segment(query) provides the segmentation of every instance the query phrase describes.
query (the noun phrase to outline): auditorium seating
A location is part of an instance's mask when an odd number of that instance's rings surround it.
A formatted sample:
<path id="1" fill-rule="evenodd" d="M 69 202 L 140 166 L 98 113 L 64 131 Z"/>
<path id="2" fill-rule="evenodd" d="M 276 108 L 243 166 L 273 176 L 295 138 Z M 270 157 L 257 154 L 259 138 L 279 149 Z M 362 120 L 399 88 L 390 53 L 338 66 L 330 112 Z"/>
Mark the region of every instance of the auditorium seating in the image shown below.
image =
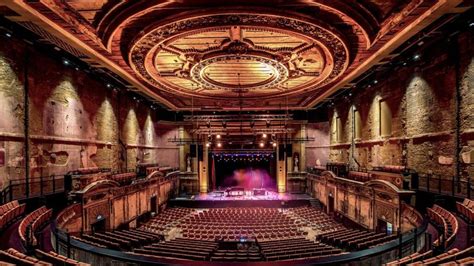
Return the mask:
<path id="1" fill-rule="evenodd" d="M 450 212 L 436 204 L 431 208 L 427 208 L 427 212 L 430 219 L 432 221 L 442 228 L 444 236 L 446 240 L 445 247 L 449 247 L 454 241 L 459 228 L 458 222 L 455 216 Z M 433 244 L 437 245 L 442 244 L 437 241 Z"/>
<path id="2" fill-rule="evenodd" d="M 404 265 L 410 263 L 416 262 L 430 257 L 432 256 L 433 252 L 432 250 L 428 250 L 430 251 L 422 252 L 423 253 L 418 252 L 414 253 L 395 261 L 390 262 L 386 264 L 387 266 Z"/>
<path id="3" fill-rule="evenodd" d="M 349 172 L 347 178 L 353 180 L 361 182 L 366 182 L 370 180 L 371 180 L 371 174 L 366 172 L 350 171 Z"/>
<path id="4" fill-rule="evenodd" d="M 0 260 L 20 266 L 28 266 L 32 265 L 49 266 L 54 264 L 50 263 L 36 259 L 36 258 L 25 255 L 22 253 L 16 250 L 16 249 L 11 248 L 5 251 L 1 250 L 0 251 Z"/>
<path id="5" fill-rule="evenodd" d="M 194 209 L 186 208 L 171 208 L 166 210 L 155 217 L 154 217 L 145 225 L 142 228 L 147 231 L 160 234 L 164 234 L 166 230 L 172 226 L 176 226 L 181 219 L 187 215 L 194 211 Z"/>
<path id="6" fill-rule="evenodd" d="M 48 252 L 43 251 L 36 248 L 35 252 L 35 256 L 43 261 L 50 263 L 54 265 L 73 266 L 86 266 L 90 265 L 90 264 L 78 262 L 79 261 L 74 260 L 58 254 L 52 251 Z"/>
<path id="7" fill-rule="evenodd" d="M 318 242 L 314 242 L 303 238 L 295 238 L 297 239 L 269 241 L 261 243 L 260 244 L 264 258 L 264 259 L 269 261 L 282 260 L 309 259 L 315 259 L 320 257 L 332 255 L 341 253 L 341 250 Z"/>
<path id="8" fill-rule="evenodd" d="M 142 249 L 135 249 L 134 252 L 140 254 L 152 255 L 157 257 L 164 258 L 168 258 L 190 260 L 209 260 L 211 252 L 217 249 L 217 243 L 213 241 L 196 240 L 181 238 L 176 238 L 176 239 L 169 241 L 162 242 L 143 247 Z"/>
<path id="9" fill-rule="evenodd" d="M 226 249 L 222 248 L 215 251 L 211 256 L 211 261 L 234 262 L 244 262 L 261 261 L 262 259 L 262 255 L 259 247 L 253 242 L 250 243 L 239 243 L 236 249 Z"/>
<path id="10" fill-rule="evenodd" d="M 19 202 L 15 200 L 16 201 L 12 201 L 0 206 L 0 231 L 4 229 L 18 219 L 24 213 L 26 205 L 24 204 L 19 204 Z"/>
<path id="11" fill-rule="evenodd" d="M 110 176 L 110 179 L 115 181 L 122 185 L 129 184 L 134 180 L 136 179 L 136 173 L 130 172 L 128 173 L 126 173 L 114 174 Z"/>
<path id="12" fill-rule="evenodd" d="M 279 209 L 271 208 L 230 208 L 226 209 L 206 209 L 202 211 L 192 213 L 190 216 L 184 218 L 179 227 L 182 231 L 183 237 L 193 239 L 211 240 L 218 239 L 224 241 L 236 241 L 240 239 L 258 239 L 258 241 L 266 241 L 280 239 L 286 239 L 304 236 L 308 232 L 300 231 L 299 226 L 294 219 L 283 214 Z"/>
<path id="13" fill-rule="evenodd" d="M 437 256 L 422 260 L 413 263 L 407 264 L 412 266 L 419 265 L 438 265 L 446 263 L 447 265 L 451 265 L 456 264 L 458 260 L 464 261 L 461 264 L 468 265 L 472 265 L 474 262 L 473 255 L 474 257 L 474 245 L 468 248 L 460 251 L 456 248 L 450 250 Z"/>
<path id="14" fill-rule="evenodd" d="M 350 229 L 342 229 L 340 230 L 324 234 L 317 236 L 317 239 L 325 243 L 349 250 L 359 250 L 368 248 L 388 242 L 396 238 L 396 235 L 387 235 L 384 233 L 378 233 L 366 231 L 362 231 Z"/>
<path id="15" fill-rule="evenodd" d="M 294 223 L 304 226 L 310 226 L 314 230 L 315 230 L 320 234 L 330 231 L 334 231 L 335 230 L 345 228 L 340 224 L 336 223 L 332 218 L 325 213 L 318 209 L 313 207 L 300 207 L 296 208 L 292 208 L 290 212 L 296 216 L 299 220 L 304 221 L 300 224 L 298 220 Z"/>
<path id="16" fill-rule="evenodd" d="M 467 222 L 472 223 L 474 222 L 474 200 L 471 200 L 466 198 L 463 202 L 456 202 L 456 207 L 458 212 Z"/>
<path id="17" fill-rule="evenodd" d="M 24 218 L 21 222 L 19 226 L 18 231 L 20 238 L 24 245 L 32 244 L 33 246 L 37 246 L 37 241 L 35 235 L 36 232 L 38 231 L 51 220 L 52 213 L 52 209 L 48 209 L 44 206 L 37 209 L 26 216 Z M 27 244 L 27 235 L 30 234 L 31 242 Z"/>
<path id="18" fill-rule="evenodd" d="M 109 248 L 117 250 L 122 250 L 126 251 L 146 245 L 160 241 L 161 239 L 160 235 L 139 229 L 130 229 L 128 230 L 118 230 L 111 232 L 99 232 L 91 234 L 83 234 L 80 238 L 76 237 L 75 239 L 94 246 Z"/>
<path id="19" fill-rule="evenodd" d="M 374 167 L 374 170 L 377 171 L 381 171 L 385 172 L 396 173 L 400 174 L 406 171 L 407 170 L 405 166 L 401 165 L 384 165 L 382 166 L 378 166 Z"/>

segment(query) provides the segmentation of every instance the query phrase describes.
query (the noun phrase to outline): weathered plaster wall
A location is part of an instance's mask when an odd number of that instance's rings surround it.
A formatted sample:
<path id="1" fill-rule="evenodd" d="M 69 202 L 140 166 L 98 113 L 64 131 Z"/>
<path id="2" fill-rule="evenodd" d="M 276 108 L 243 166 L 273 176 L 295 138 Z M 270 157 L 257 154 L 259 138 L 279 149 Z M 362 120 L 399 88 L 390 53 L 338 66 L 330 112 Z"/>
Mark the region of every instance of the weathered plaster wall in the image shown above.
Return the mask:
<path id="1" fill-rule="evenodd" d="M 158 114 L 146 105 L 135 101 L 122 92 L 115 92 L 89 74 L 64 65 L 61 61 L 36 50 L 13 38 L 0 37 L 2 44 L 0 48 L 0 153 L 4 153 L 4 165 L 0 164 L 0 186 L 3 187 L 9 180 L 25 178 L 24 123 L 24 83 L 23 79 L 25 66 L 27 67 L 29 94 L 30 176 L 35 177 L 66 173 L 81 167 L 99 167 L 117 169 L 134 168 L 138 162 L 155 163 L 174 166 L 178 166 L 178 147 L 167 142 L 167 138 L 178 135 L 175 126 L 158 121 Z M 24 54 L 28 51 L 27 64 Z"/>
<path id="2" fill-rule="evenodd" d="M 328 161 L 329 155 L 329 122 L 321 122 L 317 123 L 308 123 L 306 126 L 306 130 L 307 136 L 315 140 L 306 143 L 306 167 L 313 167 L 317 165 L 322 166 L 326 165 Z"/>
<path id="3" fill-rule="evenodd" d="M 459 80 L 460 99 L 459 103 L 460 115 L 460 140 L 463 156 L 467 158 L 473 158 L 474 142 L 474 88 L 473 84 L 474 74 L 474 47 L 471 33 L 465 33 L 450 44 L 436 45 L 424 51 L 420 62 L 397 69 L 388 75 L 377 78 L 378 82 L 368 87 L 354 89 L 352 98 L 338 101 L 330 113 L 329 122 L 331 150 L 329 156 L 330 161 L 349 162 L 353 168 L 359 166 L 369 168 L 381 165 L 406 165 L 420 173 L 432 173 L 448 179 L 456 175 L 456 133 L 457 128 L 456 117 L 456 85 Z M 391 134 L 387 136 L 380 135 L 382 117 L 381 102 L 385 103 L 391 116 Z M 361 119 L 361 139 L 355 139 L 353 161 L 352 154 L 353 108 L 359 112 Z M 462 180 L 473 175 L 473 159 L 461 161 Z M 341 139 L 337 140 L 334 130 L 337 116 L 340 120 Z M 460 55 L 451 54 L 456 50 Z M 449 45 L 453 46 L 450 54 Z"/>

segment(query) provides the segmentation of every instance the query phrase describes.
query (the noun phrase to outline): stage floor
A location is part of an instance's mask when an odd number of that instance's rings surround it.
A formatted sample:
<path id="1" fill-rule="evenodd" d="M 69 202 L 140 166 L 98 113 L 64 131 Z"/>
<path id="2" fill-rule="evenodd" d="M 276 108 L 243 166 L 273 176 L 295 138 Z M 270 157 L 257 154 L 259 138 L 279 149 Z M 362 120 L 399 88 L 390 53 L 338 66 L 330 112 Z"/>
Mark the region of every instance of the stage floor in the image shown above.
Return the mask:
<path id="1" fill-rule="evenodd" d="M 246 195 L 236 196 L 221 196 L 219 192 L 202 193 L 194 197 L 193 201 L 194 200 L 200 201 L 201 200 L 224 201 L 228 201 L 251 200 L 275 200 L 279 201 L 298 200 L 308 200 L 312 198 L 308 195 L 304 194 L 279 193 L 271 191 L 266 191 L 266 195 L 253 195 L 250 191 L 246 191 Z"/>
<path id="2" fill-rule="evenodd" d="M 200 193 L 202 194 L 186 197 L 178 197 L 169 201 L 170 205 L 175 206 L 198 208 L 241 207 L 293 207 L 309 205 L 310 204 L 311 196 L 304 194 L 279 193 L 272 191 L 266 191 L 266 195 L 253 195 L 250 191 L 246 191 L 245 195 L 237 196 L 224 196 L 219 192 Z"/>

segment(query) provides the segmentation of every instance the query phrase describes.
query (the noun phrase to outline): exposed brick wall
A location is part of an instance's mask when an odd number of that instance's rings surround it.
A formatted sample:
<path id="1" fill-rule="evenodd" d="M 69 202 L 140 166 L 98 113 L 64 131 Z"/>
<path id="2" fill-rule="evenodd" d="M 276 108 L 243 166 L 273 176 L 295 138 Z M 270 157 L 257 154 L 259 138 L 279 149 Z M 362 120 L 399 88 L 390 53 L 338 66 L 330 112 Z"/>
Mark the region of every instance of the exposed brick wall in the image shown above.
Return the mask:
<path id="1" fill-rule="evenodd" d="M 176 126 L 159 124 L 156 112 L 143 104 L 135 102 L 124 94 L 107 89 L 105 84 L 84 71 L 65 66 L 57 59 L 27 47 L 24 43 L 12 38 L 0 37 L 0 110 L 1 114 L 0 125 L 0 152 L 5 152 L 5 165 L 0 165 L 0 186 L 4 185 L 8 180 L 25 178 L 24 167 L 25 163 L 23 119 L 24 115 L 23 94 L 23 86 L 24 52 L 29 49 L 28 69 L 30 116 L 30 174 L 34 177 L 62 174 L 80 167 L 100 167 L 116 169 L 134 168 L 137 162 L 157 163 L 175 166 L 179 165 L 177 147 L 167 142 L 167 138 L 177 135 Z M 125 146 L 119 144 L 120 137 Z"/>
<path id="2" fill-rule="evenodd" d="M 461 143 L 464 154 L 474 150 L 474 117 L 474 87 L 473 83 L 474 75 L 474 52 L 471 33 L 466 33 L 454 41 L 460 54 L 458 64 L 445 45 L 435 45 L 424 52 L 420 63 L 399 68 L 395 70 L 387 76 L 378 77 L 378 83 L 368 87 L 354 89 L 352 99 L 340 99 L 335 105 L 329 116 L 330 123 L 334 123 L 333 116 L 339 116 L 342 124 L 342 140 L 337 142 L 332 133 L 329 157 L 330 161 L 345 162 L 350 162 L 353 167 L 357 165 L 351 160 L 352 122 L 352 105 L 360 112 L 362 123 L 362 135 L 360 140 L 356 141 L 354 152 L 354 157 L 361 166 L 369 168 L 380 165 L 389 164 L 396 164 L 400 165 L 406 160 L 408 167 L 422 173 L 432 173 L 447 178 L 452 178 L 456 172 L 456 92 L 457 72 L 461 84 L 460 88 L 461 98 L 460 105 Z M 387 101 L 392 117 L 392 135 L 385 137 L 379 136 L 379 100 Z M 474 175 L 472 163 L 461 163 L 462 179 Z"/>

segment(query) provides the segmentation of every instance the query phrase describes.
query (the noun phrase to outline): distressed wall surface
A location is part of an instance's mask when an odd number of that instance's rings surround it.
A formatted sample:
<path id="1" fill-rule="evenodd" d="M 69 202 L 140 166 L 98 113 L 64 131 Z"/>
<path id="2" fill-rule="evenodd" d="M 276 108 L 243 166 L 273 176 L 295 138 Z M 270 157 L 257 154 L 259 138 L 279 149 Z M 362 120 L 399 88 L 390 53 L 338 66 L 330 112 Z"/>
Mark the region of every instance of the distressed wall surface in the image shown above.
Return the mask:
<path id="1" fill-rule="evenodd" d="M 53 58 L 13 38 L 0 37 L 0 115 L 0 187 L 4 187 L 8 181 L 25 178 L 24 119 L 25 112 L 24 97 L 24 75 L 28 77 L 29 96 L 30 176 L 35 177 L 65 174 L 69 171 L 84 167 L 100 167 L 121 170 L 133 168 L 140 162 L 174 166 L 178 166 L 178 147 L 167 142 L 167 138 L 178 135 L 175 126 L 158 121 L 159 114 L 144 104 L 134 101 L 123 92 L 115 92 L 93 76 L 81 70 L 76 70 L 63 64 L 59 58 Z"/>
<path id="2" fill-rule="evenodd" d="M 424 51 L 419 62 L 395 69 L 388 75 L 377 78 L 378 82 L 370 86 L 354 89 L 352 98 L 336 102 L 329 118 L 330 152 L 329 161 L 350 163 L 351 167 L 371 168 L 382 165 L 405 165 L 419 173 L 436 175 L 442 178 L 451 179 L 456 176 L 456 158 L 460 161 L 460 179 L 465 180 L 474 174 L 473 160 L 474 148 L 474 56 L 474 47 L 471 33 L 466 33 L 447 44 L 433 46 Z M 359 112 L 361 124 L 361 138 L 354 137 L 355 145 L 352 156 L 353 110 Z M 392 118 L 388 120 L 392 132 L 388 135 L 380 134 L 386 113 Z M 336 136 L 336 129 L 337 117 L 340 122 L 340 140 Z M 457 154 L 456 140 L 458 130 L 461 153 Z M 456 89 L 458 85 L 459 91 L 459 102 L 456 101 Z M 459 123 L 455 116 L 459 108 Z M 383 110 L 384 103 L 389 110 Z"/>

